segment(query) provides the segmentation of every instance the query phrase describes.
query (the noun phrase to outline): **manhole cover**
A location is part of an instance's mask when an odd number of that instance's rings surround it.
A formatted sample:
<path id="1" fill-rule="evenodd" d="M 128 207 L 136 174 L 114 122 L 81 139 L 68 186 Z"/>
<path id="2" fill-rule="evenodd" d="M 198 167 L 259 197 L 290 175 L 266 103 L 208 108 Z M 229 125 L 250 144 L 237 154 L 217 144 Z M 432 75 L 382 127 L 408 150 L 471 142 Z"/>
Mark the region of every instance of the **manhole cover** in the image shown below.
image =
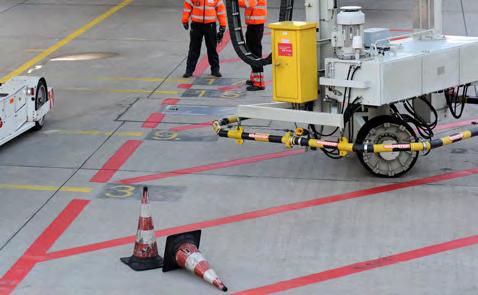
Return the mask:
<path id="1" fill-rule="evenodd" d="M 228 107 L 206 106 L 197 106 L 175 105 L 170 105 L 165 108 L 164 113 L 168 115 L 180 115 L 203 116 L 231 116 L 236 114 L 236 107 Z"/>

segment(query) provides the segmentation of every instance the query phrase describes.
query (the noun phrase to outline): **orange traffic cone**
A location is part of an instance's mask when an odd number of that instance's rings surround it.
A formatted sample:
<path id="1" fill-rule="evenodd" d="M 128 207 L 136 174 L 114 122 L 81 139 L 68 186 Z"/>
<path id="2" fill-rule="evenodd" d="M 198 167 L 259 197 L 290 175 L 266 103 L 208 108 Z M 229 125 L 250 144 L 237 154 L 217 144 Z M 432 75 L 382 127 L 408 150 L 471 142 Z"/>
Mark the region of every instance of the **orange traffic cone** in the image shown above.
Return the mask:
<path id="1" fill-rule="evenodd" d="M 163 261 L 162 257 L 158 255 L 158 249 L 154 232 L 153 220 L 152 220 L 147 187 L 144 187 L 141 202 L 141 210 L 138 224 L 138 228 L 136 238 L 133 254 L 131 257 L 126 257 L 119 259 L 133 269 L 133 270 L 138 271 L 154 269 L 162 267 Z"/>
<path id="2" fill-rule="evenodd" d="M 201 230 L 168 236 L 165 247 L 163 273 L 180 268 L 185 268 L 199 277 L 221 290 L 225 292 L 229 289 L 224 284 L 219 278 L 214 270 L 210 267 L 208 262 L 198 250 L 201 236 Z"/>

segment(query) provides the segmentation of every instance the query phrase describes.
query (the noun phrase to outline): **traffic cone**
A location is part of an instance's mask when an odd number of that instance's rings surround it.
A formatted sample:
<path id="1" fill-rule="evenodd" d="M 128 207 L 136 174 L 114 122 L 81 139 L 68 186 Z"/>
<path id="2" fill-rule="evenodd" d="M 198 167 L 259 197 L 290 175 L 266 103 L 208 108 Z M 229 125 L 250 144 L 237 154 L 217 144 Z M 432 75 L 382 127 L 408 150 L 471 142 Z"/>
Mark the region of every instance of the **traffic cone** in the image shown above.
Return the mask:
<path id="1" fill-rule="evenodd" d="M 152 220 L 147 187 L 144 187 L 141 202 L 141 210 L 138 224 L 138 228 L 136 238 L 133 254 L 131 257 L 126 257 L 119 259 L 124 263 L 131 267 L 134 271 L 140 271 L 154 269 L 162 267 L 163 263 L 162 257 L 158 255 L 158 249 L 154 232 L 153 220 Z"/>
<path id="2" fill-rule="evenodd" d="M 198 250 L 200 242 L 201 230 L 168 236 L 165 247 L 163 272 L 166 272 L 180 268 L 184 268 L 221 290 L 225 292 L 229 289 L 224 284 L 219 278 L 214 270 L 210 267 L 208 262 Z"/>

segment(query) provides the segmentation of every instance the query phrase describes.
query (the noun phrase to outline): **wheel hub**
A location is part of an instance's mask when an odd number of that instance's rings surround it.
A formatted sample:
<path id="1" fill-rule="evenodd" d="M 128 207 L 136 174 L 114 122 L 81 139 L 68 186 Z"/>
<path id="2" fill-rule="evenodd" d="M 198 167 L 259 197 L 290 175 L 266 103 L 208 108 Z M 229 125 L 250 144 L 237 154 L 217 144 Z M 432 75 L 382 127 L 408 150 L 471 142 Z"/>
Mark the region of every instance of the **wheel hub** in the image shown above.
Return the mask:
<path id="1" fill-rule="evenodd" d="M 397 144 L 398 142 L 395 136 L 391 134 L 385 134 L 378 139 L 378 143 L 386 145 L 390 145 Z M 391 161 L 394 160 L 399 157 L 400 153 L 401 152 L 387 152 L 383 153 L 379 153 L 379 156 L 383 159 L 387 161 Z"/>
<path id="2" fill-rule="evenodd" d="M 377 175 L 394 176 L 408 170 L 411 165 L 413 164 L 416 157 L 416 152 L 401 151 L 399 152 L 369 153 L 363 154 L 363 160 L 370 169 Z M 388 122 L 386 122 L 381 125 L 376 126 L 369 131 L 365 138 L 365 143 L 378 144 L 383 144 L 387 145 L 392 144 L 408 143 L 414 141 L 414 137 L 406 127 L 402 125 Z"/>

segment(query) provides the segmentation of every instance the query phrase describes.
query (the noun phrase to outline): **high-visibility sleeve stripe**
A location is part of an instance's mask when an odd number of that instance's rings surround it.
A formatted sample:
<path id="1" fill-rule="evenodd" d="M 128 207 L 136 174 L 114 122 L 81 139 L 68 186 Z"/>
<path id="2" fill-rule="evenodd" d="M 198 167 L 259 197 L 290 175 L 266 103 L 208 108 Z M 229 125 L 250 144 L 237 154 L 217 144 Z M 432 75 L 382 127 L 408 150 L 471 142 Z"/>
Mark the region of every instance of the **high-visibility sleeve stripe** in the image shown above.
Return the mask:
<path id="1" fill-rule="evenodd" d="M 215 16 L 200 16 L 192 15 L 192 19 L 194 20 L 195 19 L 201 21 L 204 19 L 205 20 L 210 20 L 214 21 L 218 18 Z"/>
<path id="2" fill-rule="evenodd" d="M 265 20 L 266 18 L 266 16 L 246 16 L 246 20 Z"/>

